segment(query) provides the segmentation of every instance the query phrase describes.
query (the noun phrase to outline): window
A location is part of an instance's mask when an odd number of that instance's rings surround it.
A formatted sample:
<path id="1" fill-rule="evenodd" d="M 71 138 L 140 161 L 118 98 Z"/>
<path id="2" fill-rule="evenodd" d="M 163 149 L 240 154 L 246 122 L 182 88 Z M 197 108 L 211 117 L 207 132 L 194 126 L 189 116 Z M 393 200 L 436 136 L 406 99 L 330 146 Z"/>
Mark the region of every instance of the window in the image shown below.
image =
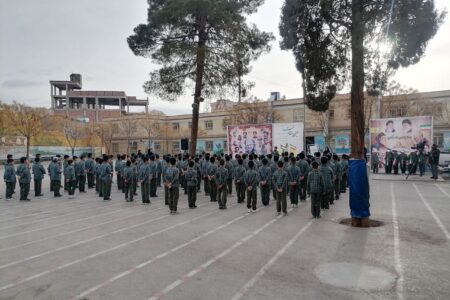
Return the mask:
<path id="1" fill-rule="evenodd" d="M 117 143 L 112 143 L 112 152 L 115 153 L 119 153 L 119 144 Z"/>
<path id="2" fill-rule="evenodd" d="M 349 107 L 346 112 L 346 119 L 351 119 L 351 107 Z"/>
<path id="3" fill-rule="evenodd" d="M 433 138 L 433 143 L 437 145 L 439 149 L 443 147 L 443 133 L 435 133 L 434 137 Z"/>
<path id="4" fill-rule="evenodd" d="M 161 151 L 161 147 L 160 143 L 154 143 L 154 149 L 156 152 L 160 152 Z"/>
<path id="5" fill-rule="evenodd" d="M 391 105 L 388 111 L 389 117 L 403 117 L 407 115 L 407 110 L 408 110 L 406 105 Z"/>
<path id="6" fill-rule="evenodd" d="M 160 128 L 160 124 L 159 123 L 155 123 L 154 125 L 154 129 L 159 130 Z"/>
<path id="7" fill-rule="evenodd" d="M 188 123 L 188 128 L 191 129 L 192 129 L 192 123 L 190 120 Z"/>
<path id="8" fill-rule="evenodd" d="M 303 122 L 304 120 L 304 109 L 295 109 L 293 112 L 293 122 Z"/>
<path id="9" fill-rule="evenodd" d="M 222 126 L 223 124 L 223 129 L 226 130 L 227 128 L 227 126 L 231 125 L 231 123 L 229 119 L 223 119 Z"/>
<path id="10" fill-rule="evenodd" d="M 213 142 L 211 141 L 206 141 L 205 145 L 206 149 L 206 151 L 213 151 Z"/>
<path id="11" fill-rule="evenodd" d="M 179 131 L 179 127 L 180 128 L 178 121 L 177 123 L 172 123 L 172 129 L 175 131 Z"/>
<path id="12" fill-rule="evenodd" d="M 179 148 L 179 142 L 173 142 L 172 144 L 172 148 L 175 152 L 175 150 L 179 150 L 180 146 Z"/>
<path id="13" fill-rule="evenodd" d="M 212 130 L 213 128 L 213 122 L 212 120 L 208 120 L 206 121 L 205 122 L 205 130 Z"/>
<path id="14" fill-rule="evenodd" d="M 138 146 L 136 141 L 132 141 L 134 142 L 130 142 L 130 152 L 132 153 L 136 153 L 137 151 Z"/>
<path id="15" fill-rule="evenodd" d="M 335 113 L 334 109 L 330 108 L 329 111 L 329 119 L 334 119 Z"/>

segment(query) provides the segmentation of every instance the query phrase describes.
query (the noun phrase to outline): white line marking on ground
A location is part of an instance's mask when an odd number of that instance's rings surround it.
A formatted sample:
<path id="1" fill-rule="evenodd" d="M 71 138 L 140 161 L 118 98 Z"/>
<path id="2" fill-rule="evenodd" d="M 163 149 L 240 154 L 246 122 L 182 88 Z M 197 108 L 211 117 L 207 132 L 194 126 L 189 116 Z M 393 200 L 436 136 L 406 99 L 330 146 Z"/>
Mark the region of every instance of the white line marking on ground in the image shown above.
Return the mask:
<path id="1" fill-rule="evenodd" d="M 9 267 L 22 263 L 42 257 L 51 254 L 72 248 L 81 245 L 97 240 L 128 230 L 147 224 L 169 217 L 166 215 L 155 219 L 151 219 L 141 223 L 126 227 L 107 233 L 95 236 L 91 238 L 87 239 L 61 247 L 50 250 L 34 255 L 15 261 L 2 265 L 0 265 L 0 270 Z"/>
<path id="2" fill-rule="evenodd" d="M 18 236 L 43 230 L 59 227 L 63 225 L 65 225 L 79 222 L 87 220 L 96 218 L 100 216 L 110 215 L 116 213 L 123 211 L 123 207 L 122 209 L 115 210 L 113 211 L 95 215 L 67 222 L 49 226 L 45 227 L 37 228 L 32 230 L 24 231 L 16 233 L 3 236 L 0 236 L 0 240 Z"/>
<path id="3" fill-rule="evenodd" d="M 205 217 L 212 214 L 219 212 L 216 207 L 210 212 L 186 221 L 178 223 L 162 230 L 141 237 L 118 245 L 90 255 L 70 262 L 51 269 L 49 269 L 31 276 L 16 281 L 7 285 L 0 287 L 0 292 L 10 288 L 12 288 L 24 283 L 28 282 L 34 279 L 39 278 L 46 275 L 56 271 L 64 269 L 71 266 L 85 261 L 96 257 L 116 250 L 122 248 L 151 237 L 170 230 L 187 224 L 194 221 Z M 168 217 L 171 215 L 167 215 L 163 217 Z"/>
<path id="4" fill-rule="evenodd" d="M 390 183 L 390 188 L 392 204 L 392 218 L 394 234 L 394 252 L 395 268 L 398 275 L 397 285 L 396 286 L 397 298 L 401 300 L 404 299 L 403 290 L 403 284 L 404 280 L 403 269 L 401 262 L 400 253 L 400 247 L 399 226 L 397 217 L 396 204 L 396 200 L 395 196 L 393 182 Z"/>
<path id="5" fill-rule="evenodd" d="M 26 215 L 19 216 L 9 219 L 4 220 L 0 220 L 0 222 L 6 222 L 22 218 L 38 215 L 45 214 L 62 211 L 66 210 L 83 206 L 87 204 L 92 204 L 95 202 L 83 201 L 82 204 L 80 200 L 78 204 L 78 205 L 71 206 L 57 209 L 48 211 L 45 211 L 33 213 Z M 48 207 L 48 208 L 53 206 L 57 204 L 56 203 L 51 206 Z M 71 205 L 74 202 L 70 202 Z M 70 203 L 66 203 L 64 204 L 68 204 Z M 41 207 L 38 208 L 41 209 Z"/>
<path id="6" fill-rule="evenodd" d="M 129 216 L 100 223 L 90 226 L 82 227 L 82 228 L 70 231 L 57 234 L 43 238 L 27 242 L 13 246 L 12 246 L 5 248 L 0 249 L 0 252 L 2 252 L 10 250 L 19 248 L 40 242 L 42 242 L 53 238 L 71 234 L 87 230 L 107 224 L 118 222 L 129 218 L 136 217 L 142 215 L 150 213 L 146 211 L 145 212 L 141 212 L 137 214 L 134 214 Z M 158 208 L 153 211 L 164 209 L 162 208 Z"/>
<path id="7" fill-rule="evenodd" d="M 140 269 L 144 267 L 154 263 L 159 260 L 169 255 L 190 245 L 230 225 L 244 218 L 247 215 L 243 215 L 238 217 L 219 226 L 190 240 L 156 256 L 123 272 L 118 274 L 99 284 L 95 286 L 84 291 L 74 298 L 73 299 L 83 298 L 92 293 L 110 284 L 119 279 L 131 274 Z"/>
<path id="8" fill-rule="evenodd" d="M 166 295 L 171 291 L 191 278 L 197 274 L 203 271 L 208 267 L 234 250 L 246 242 L 251 239 L 270 226 L 278 220 L 284 216 L 277 216 L 270 221 L 265 224 L 261 227 L 240 240 L 216 256 L 209 260 L 205 263 L 192 270 L 177 280 L 167 286 L 161 291 L 156 293 L 152 296 L 147 299 L 149 300 L 156 300 Z M 292 212 L 292 208 L 288 210 Z"/>
<path id="9" fill-rule="evenodd" d="M 450 234 L 449 232 L 443 224 L 440 219 L 436 214 L 422 194 L 416 185 L 417 184 L 413 184 L 419 196 L 424 204 L 427 208 L 430 213 L 433 217 L 435 221 L 443 232 L 448 240 L 450 240 Z"/>
<path id="10" fill-rule="evenodd" d="M 27 225 L 34 224 L 42 222 L 46 222 L 53 219 L 62 218 L 72 215 L 81 213 L 86 211 L 87 212 L 91 211 L 94 209 L 101 209 L 105 207 L 100 206 L 96 206 L 94 207 L 89 207 L 78 210 L 61 215 L 54 216 L 37 220 L 29 221 L 24 223 L 16 224 L 5 227 L 0 228 L 0 230 L 4 230 L 8 229 L 22 226 Z M 108 207 L 117 206 L 122 204 L 124 203 L 116 203 L 108 206 Z"/>
<path id="11" fill-rule="evenodd" d="M 313 224 L 314 220 L 311 220 L 291 239 L 266 263 L 236 294 L 230 299 L 234 300 L 238 300 L 242 298 L 248 291 L 265 273 L 286 251 L 290 248 L 307 229 Z"/>
<path id="12" fill-rule="evenodd" d="M 445 195 L 449 198 L 450 198 L 450 194 L 449 194 L 443 189 L 442 188 L 440 185 L 436 184 L 434 185 Z"/>

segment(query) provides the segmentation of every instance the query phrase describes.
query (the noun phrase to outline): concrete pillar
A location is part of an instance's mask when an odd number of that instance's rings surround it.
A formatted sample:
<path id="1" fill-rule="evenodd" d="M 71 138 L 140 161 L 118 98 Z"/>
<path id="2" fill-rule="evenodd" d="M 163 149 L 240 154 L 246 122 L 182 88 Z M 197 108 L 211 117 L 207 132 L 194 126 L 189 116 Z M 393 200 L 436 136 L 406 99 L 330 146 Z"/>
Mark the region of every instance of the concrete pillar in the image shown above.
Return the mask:
<path id="1" fill-rule="evenodd" d="M 66 89 L 66 98 L 65 96 L 66 102 L 66 116 L 69 117 L 70 102 L 68 92 L 68 86 L 67 84 L 65 85 Z"/>
<path id="2" fill-rule="evenodd" d="M 98 98 L 96 96 L 95 101 L 95 114 L 96 122 L 99 122 L 99 116 L 98 112 L 99 106 Z"/>
<path id="3" fill-rule="evenodd" d="M 51 107 L 53 111 L 55 108 L 54 91 L 52 83 L 51 86 Z"/>
<path id="4" fill-rule="evenodd" d="M 129 103 L 127 101 L 127 113 L 129 113 Z"/>
<path id="5" fill-rule="evenodd" d="M 119 116 L 123 115 L 122 114 L 122 98 L 119 98 Z"/>

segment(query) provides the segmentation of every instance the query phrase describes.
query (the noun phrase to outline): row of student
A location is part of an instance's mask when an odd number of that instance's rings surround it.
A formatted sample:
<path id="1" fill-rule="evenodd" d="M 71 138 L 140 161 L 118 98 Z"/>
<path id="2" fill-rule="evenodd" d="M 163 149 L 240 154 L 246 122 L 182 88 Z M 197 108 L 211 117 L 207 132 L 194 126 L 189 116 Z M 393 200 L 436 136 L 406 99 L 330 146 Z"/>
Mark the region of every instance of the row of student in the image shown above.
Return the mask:
<path id="1" fill-rule="evenodd" d="M 277 203 L 277 213 L 287 213 L 287 194 L 294 208 L 298 205 L 298 200 L 306 201 L 306 194 L 310 194 L 312 199 L 312 213 L 314 217 L 320 217 L 320 209 L 317 211 L 317 202 L 322 209 L 327 209 L 334 199 L 339 199 L 339 193 L 345 192 L 348 164 L 346 155 L 342 161 L 335 155 L 328 154 L 320 160 L 320 153 L 306 157 L 302 152 L 296 157 L 292 154 L 284 153 L 280 156 L 236 155 L 235 160 L 227 155 L 218 156 L 205 154 L 193 157 L 165 155 L 161 161 L 158 154 L 145 156 L 141 154 L 132 156 L 118 155 L 115 164 L 118 188 L 125 194 L 126 201 L 132 201 L 137 194 L 137 188 L 140 184 L 143 204 L 150 204 L 150 197 L 157 197 L 156 190 L 164 181 L 164 197 L 166 205 L 170 206 L 170 213 L 176 213 L 180 186 L 188 196 L 189 208 L 195 208 L 196 194 L 200 191 L 201 181 L 204 180 L 204 191 L 211 201 L 219 201 L 219 209 L 226 209 L 227 197 L 232 194 L 233 180 L 235 185 L 238 203 L 243 203 L 247 197 L 247 208 L 249 212 L 255 212 L 257 208 L 257 190 L 259 186 L 262 205 L 269 205 L 271 190 L 274 199 Z M 113 171 L 113 157 L 106 155 L 100 158 L 93 159 L 89 153 L 86 160 L 82 155 L 79 160 L 75 155 L 72 159 L 66 155 L 62 161 L 60 155 L 53 158 L 48 168 L 51 183 L 50 190 L 54 192 L 54 197 L 60 197 L 61 181 L 64 174 L 64 188 L 73 199 L 76 187 L 81 192 L 85 192 L 86 177 L 88 188 L 95 187 L 98 194 L 105 200 L 110 200 Z M 17 176 L 21 185 L 21 200 L 29 201 L 28 196 L 31 180 L 30 167 L 26 158 L 21 158 L 21 165 L 15 171 L 13 158 L 9 156 L 5 176 L 7 187 L 7 199 L 11 199 Z M 40 162 L 40 158 L 36 157 L 33 167 L 35 186 L 35 196 L 41 196 L 41 184 L 45 171 Z M 319 177 L 313 172 L 320 169 Z"/>

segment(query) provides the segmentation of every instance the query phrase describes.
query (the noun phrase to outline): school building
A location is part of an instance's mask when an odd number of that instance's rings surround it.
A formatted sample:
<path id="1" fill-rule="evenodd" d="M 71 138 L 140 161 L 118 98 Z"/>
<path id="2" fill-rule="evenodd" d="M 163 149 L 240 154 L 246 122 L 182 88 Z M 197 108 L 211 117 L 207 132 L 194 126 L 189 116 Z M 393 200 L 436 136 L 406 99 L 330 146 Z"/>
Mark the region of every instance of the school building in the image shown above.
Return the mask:
<path id="1" fill-rule="evenodd" d="M 211 112 L 201 113 L 199 119 L 199 129 L 198 140 L 205 144 L 205 151 L 212 152 L 214 142 L 221 139 L 224 144 L 224 149 L 227 150 L 227 125 L 243 124 L 304 122 L 305 126 L 304 134 L 305 145 L 314 144 L 335 148 L 336 136 L 350 136 L 350 94 L 342 94 L 336 96 L 330 104 L 329 109 L 326 113 L 314 112 L 307 108 L 302 99 L 280 99 L 276 97 L 266 101 L 260 101 L 251 104 L 245 103 L 240 104 L 227 100 L 219 100 L 211 105 Z M 155 111 L 159 108 L 154 107 L 155 110 L 140 114 L 126 115 L 104 119 L 113 129 L 113 137 L 108 141 L 112 154 L 137 152 L 138 149 L 145 151 L 150 147 L 157 153 L 179 153 L 181 149 L 181 139 L 190 138 L 191 114 L 169 116 Z M 370 119 L 433 115 L 434 123 L 433 142 L 437 144 L 442 150 L 444 133 L 450 132 L 450 90 L 379 97 L 379 102 L 377 97 L 366 96 L 365 107 L 367 135 L 366 142 L 368 147 L 368 128 Z"/>

